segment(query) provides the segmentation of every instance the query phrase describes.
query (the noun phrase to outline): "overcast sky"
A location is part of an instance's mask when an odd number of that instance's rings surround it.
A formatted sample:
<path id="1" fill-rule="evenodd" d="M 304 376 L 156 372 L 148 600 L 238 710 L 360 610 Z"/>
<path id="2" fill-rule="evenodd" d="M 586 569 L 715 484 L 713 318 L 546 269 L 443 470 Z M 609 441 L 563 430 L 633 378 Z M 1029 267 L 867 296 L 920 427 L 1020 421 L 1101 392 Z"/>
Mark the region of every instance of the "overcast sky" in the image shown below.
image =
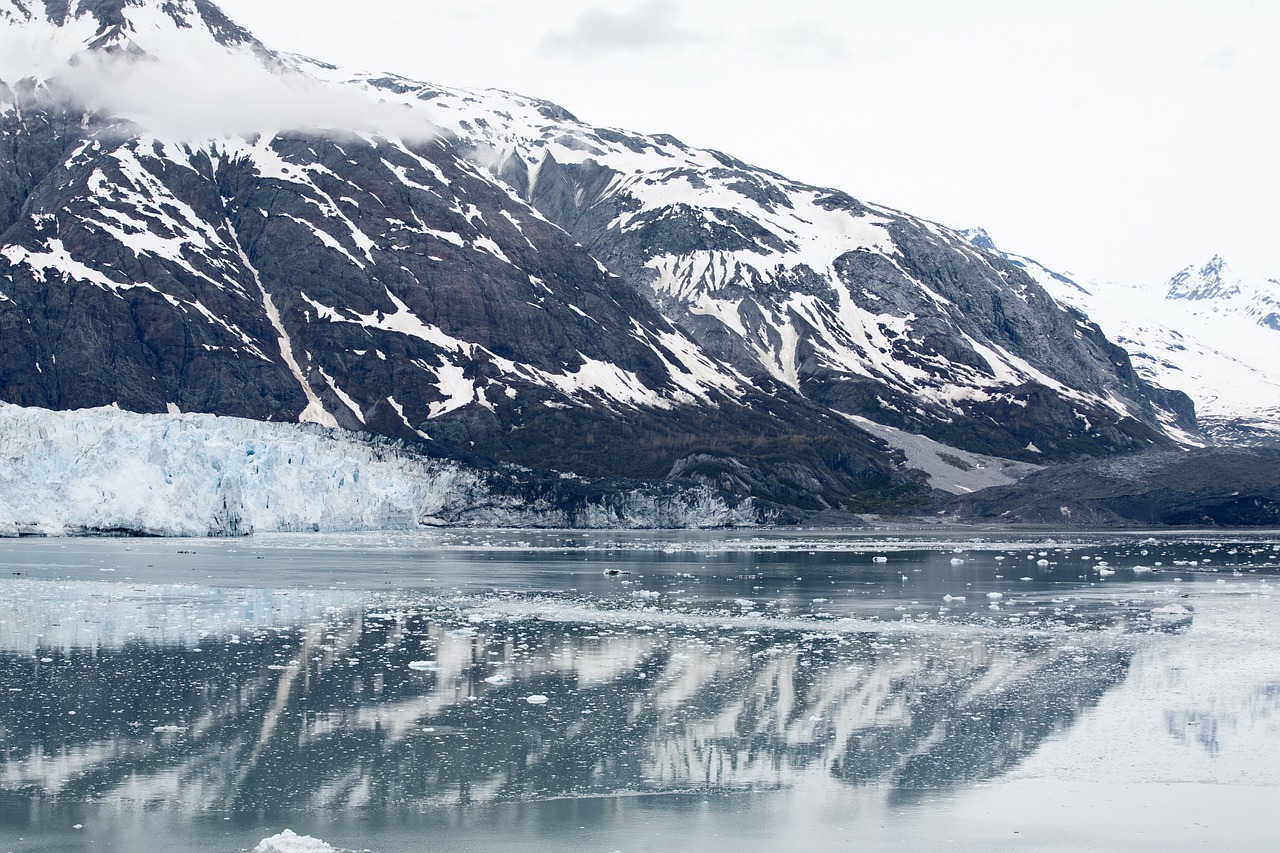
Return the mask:
<path id="1" fill-rule="evenodd" d="M 298 52 L 354 68 L 385 70 L 446 85 L 502 88 L 555 101 L 589 123 L 674 135 L 694 146 L 716 148 L 800 180 L 825 185 L 957 227 L 985 226 L 1000 246 L 1079 275 L 1162 281 L 1183 267 L 1221 253 L 1238 264 L 1280 278 L 1280 0 L 614 0 L 217 0 L 224 10 L 273 48 Z"/>

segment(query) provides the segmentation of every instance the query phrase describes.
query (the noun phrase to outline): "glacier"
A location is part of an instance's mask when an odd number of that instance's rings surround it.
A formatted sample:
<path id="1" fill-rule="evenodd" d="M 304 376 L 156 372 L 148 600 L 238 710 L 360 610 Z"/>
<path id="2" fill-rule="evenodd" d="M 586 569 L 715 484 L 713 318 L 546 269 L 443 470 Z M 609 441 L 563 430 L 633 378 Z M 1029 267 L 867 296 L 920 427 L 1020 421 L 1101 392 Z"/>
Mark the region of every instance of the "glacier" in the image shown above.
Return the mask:
<path id="1" fill-rule="evenodd" d="M 370 530 L 408 530 L 440 526 L 647 529 L 749 526 L 771 519 L 767 510 L 752 499 L 737 501 L 706 487 L 602 482 L 558 474 L 540 474 L 513 467 L 484 471 L 453 461 L 424 456 L 397 442 L 310 424 L 271 423 L 201 414 L 142 415 L 110 407 L 62 412 L 0 404 L 0 536 L 110 534 L 187 537 L 234 536 L 271 532 L 344 532 Z"/>

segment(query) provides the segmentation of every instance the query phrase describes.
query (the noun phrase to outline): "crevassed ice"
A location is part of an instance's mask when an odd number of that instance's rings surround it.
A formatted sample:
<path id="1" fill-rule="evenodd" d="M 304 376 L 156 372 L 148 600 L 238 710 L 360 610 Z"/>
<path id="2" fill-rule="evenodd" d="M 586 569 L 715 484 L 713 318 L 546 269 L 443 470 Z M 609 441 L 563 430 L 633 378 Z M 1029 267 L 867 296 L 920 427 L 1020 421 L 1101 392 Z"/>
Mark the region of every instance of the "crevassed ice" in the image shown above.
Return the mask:
<path id="1" fill-rule="evenodd" d="M 197 414 L 141 415 L 108 408 L 61 412 L 0 404 L 0 536 L 120 531 L 163 536 L 241 535 L 257 532 L 407 530 L 450 524 L 502 527 L 680 528 L 749 524 L 755 521 L 750 503 L 734 508 L 710 490 L 694 490 L 667 497 L 636 490 L 567 510 L 541 502 L 534 507 L 520 495 L 493 494 L 484 472 L 451 462 L 419 456 L 392 443 L 307 424 L 279 424 Z"/>

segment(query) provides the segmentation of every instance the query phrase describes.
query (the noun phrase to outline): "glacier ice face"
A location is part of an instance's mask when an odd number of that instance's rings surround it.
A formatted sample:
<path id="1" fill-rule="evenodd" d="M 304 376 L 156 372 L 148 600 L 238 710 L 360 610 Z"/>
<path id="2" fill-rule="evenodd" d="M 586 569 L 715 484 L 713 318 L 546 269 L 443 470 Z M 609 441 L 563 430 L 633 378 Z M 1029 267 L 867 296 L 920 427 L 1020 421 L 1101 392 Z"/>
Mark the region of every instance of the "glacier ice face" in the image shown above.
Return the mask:
<path id="1" fill-rule="evenodd" d="M 3 405 L 0 414 L 0 531 L 47 533 L 120 530 L 148 534 L 199 536 L 259 531 L 342 530 L 412 527 L 442 507 L 450 493 L 463 486 L 469 475 L 455 465 L 400 457 L 392 447 L 327 436 L 323 430 L 200 415 L 142 416 L 105 408 L 59 413 Z"/>
<path id="2" fill-rule="evenodd" d="M 502 476 L 452 462 L 419 456 L 396 443 L 311 425 L 277 424 L 198 414 L 140 415 L 109 408 L 59 412 L 0 404 L 0 536 L 113 532 L 168 536 L 242 535 L 260 532 L 399 530 L 430 526 L 649 528 L 716 527 L 755 523 L 761 519 L 752 500 L 733 504 L 708 489 L 657 486 L 614 490 L 585 481 L 569 481 L 559 489 L 560 479 L 507 468 Z"/>

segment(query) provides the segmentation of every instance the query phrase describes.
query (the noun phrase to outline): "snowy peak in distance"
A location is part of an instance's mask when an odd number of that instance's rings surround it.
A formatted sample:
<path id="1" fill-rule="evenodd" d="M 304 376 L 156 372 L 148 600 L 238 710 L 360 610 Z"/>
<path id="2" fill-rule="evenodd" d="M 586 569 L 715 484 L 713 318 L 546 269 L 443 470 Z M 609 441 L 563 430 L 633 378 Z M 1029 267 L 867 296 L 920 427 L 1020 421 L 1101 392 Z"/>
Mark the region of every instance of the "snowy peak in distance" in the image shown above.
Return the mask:
<path id="1" fill-rule="evenodd" d="M 1222 444 L 1280 444 L 1280 365 L 1276 364 L 1272 332 L 1278 324 L 1276 297 L 1280 292 L 1276 282 L 1240 275 L 1220 256 L 1201 266 L 1189 266 L 1166 284 L 1090 281 L 1088 289 L 1032 260 L 999 250 L 985 230 L 971 229 L 962 233 L 977 247 L 996 254 L 1028 271 L 1054 298 L 1085 313 L 1127 351 L 1138 374 L 1155 385 L 1184 392 L 1194 400 L 1199 423 L 1205 435 Z"/>
<path id="2" fill-rule="evenodd" d="M 1236 315 L 1247 318 L 1258 325 L 1271 330 L 1280 331 L 1280 281 L 1254 274 L 1244 273 L 1217 255 L 1201 267 L 1189 266 L 1174 276 L 1167 284 L 1167 299 L 1198 303 L 1190 308 L 1198 313 L 1210 313 L 1220 315 Z"/>
<path id="3" fill-rule="evenodd" d="M 999 251 L 999 250 L 990 234 L 983 228 L 979 227 L 975 228 L 961 229 L 957 232 L 977 248 L 994 253 Z"/>
<path id="4" fill-rule="evenodd" d="M 1227 263 L 1220 255 L 1215 255 L 1209 262 L 1198 268 L 1194 265 L 1188 266 L 1173 277 L 1168 284 L 1168 298 L 1179 299 L 1200 300 L 1237 297 L 1241 294 L 1244 283 L 1242 279 Z"/>

